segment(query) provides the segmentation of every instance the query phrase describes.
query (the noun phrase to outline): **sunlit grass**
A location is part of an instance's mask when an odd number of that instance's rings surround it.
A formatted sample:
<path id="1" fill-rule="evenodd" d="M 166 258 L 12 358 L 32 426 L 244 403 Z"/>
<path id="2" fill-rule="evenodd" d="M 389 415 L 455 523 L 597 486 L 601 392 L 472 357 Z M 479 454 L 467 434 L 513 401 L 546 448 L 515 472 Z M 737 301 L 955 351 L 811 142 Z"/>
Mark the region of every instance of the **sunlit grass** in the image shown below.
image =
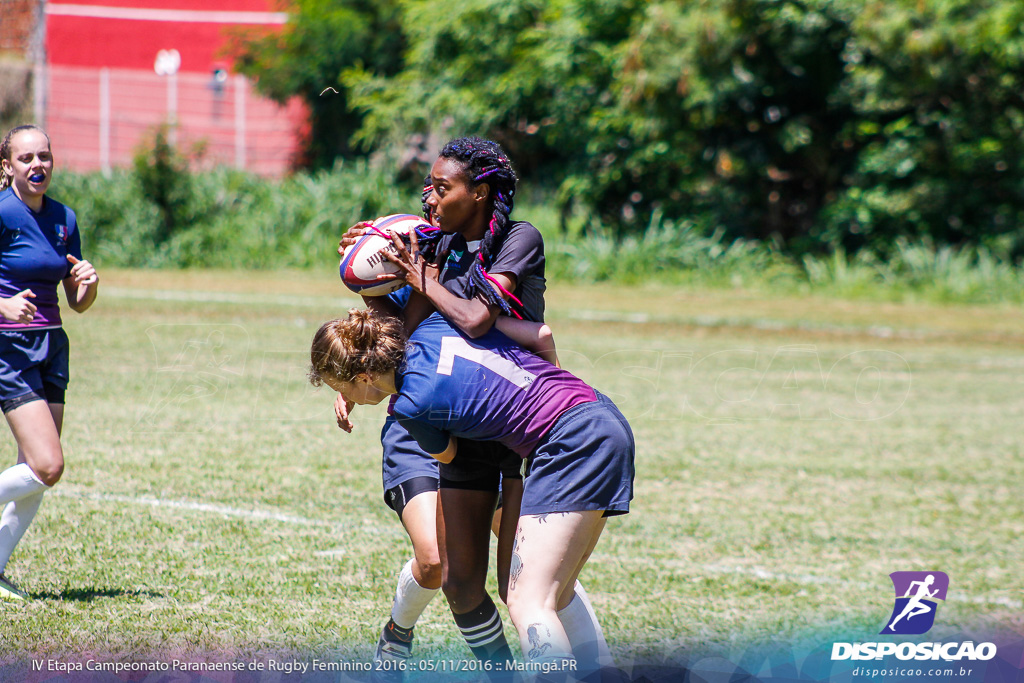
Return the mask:
<path id="1" fill-rule="evenodd" d="M 556 284 L 549 294 L 549 314 L 565 365 L 615 399 L 632 423 L 638 443 L 636 494 L 631 514 L 612 521 L 582 577 L 619 659 L 672 657 L 825 633 L 874 638 L 891 607 L 890 571 L 935 569 L 949 573 L 952 587 L 933 634 L 1023 628 L 1019 573 L 1024 555 L 1024 518 L 1018 505 L 1024 472 L 1019 426 L 1024 418 L 1024 314 L 1010 307 L 860 302 L 737 291 Z M 132 659 L 158 656 L 216 660 L 288 654 L 368 661 L 392 597 L 395 575 L 411 551 L 404 533 L 381 499 L 379 430 L 384 408 L 356 409 L 356 433 L 346 436 L 333 423 L 330 394 L 307 385 L 308 343 L 319 322 L 357 304 L 330 273 L 106 271 L 98 304 L 86 316 L 67 315 L 73 355 L 64 442 L 68 467 L 8 569 L 35 597 L 25 604 L 0 604 L 0 663 L 25 662 L 34 657 Z M 467 654 L 440 597 L 418 626 L 418 656 L 464 658 Z M 5 441 L 10 463 L 15 451 L 9 434 Z"/>

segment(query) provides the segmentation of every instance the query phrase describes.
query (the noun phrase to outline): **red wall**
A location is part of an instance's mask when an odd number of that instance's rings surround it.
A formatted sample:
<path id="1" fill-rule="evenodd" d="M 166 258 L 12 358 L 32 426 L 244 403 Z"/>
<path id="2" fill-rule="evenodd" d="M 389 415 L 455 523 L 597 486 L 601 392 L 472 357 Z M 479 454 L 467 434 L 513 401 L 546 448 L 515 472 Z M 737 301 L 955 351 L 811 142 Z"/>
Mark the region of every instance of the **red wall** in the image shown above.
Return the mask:
<path id="1" fill-rule="evenodd" d="M 54 64 L 77 66 L 102 66 L 122 68 L 152 68 L 156 53 L 162 49 L 177 49 L 182 57 L 181 71 L 207 71 L 215 60 L 223 59 L 217 54 L 226 44 L 226 33 L 243 27 L 260 31 L 275 30 L 275 26 L 244 23 L 231 24 L 202 21 L 204 13 L 215 12 L 263 13 L 265 19 L 272 21 L 275 10 L 267 0 L 218 0 L 214 2 L 199 0 L 69 0 L 74 9 L 87 11 L 89 7 L 111 7 L 150 10 L 173 10 L 180 14 L 191 14 L 190 21 L 158 21 L 71 16 L 61 11 L 61 3 L 52 3 L 47 18 L 47 48 L 49 61 Z"/>
<path id="2" fill-rule="evenodd" d="M 208 12 L 258 12 L 261 20 L 280 20 L 267 0 L 96 0 L 58 1 L 47 6 L 46 45 L 49 68 L 46 125 L 54 142 L 55 152 L 67 167 L 77 170 L 94 170 L 101 166 L 101 109 L 99 91 L 100 71 L 106 68 L 109 75 L 108 155 L 111 166 L 126 166 L 146 134 L 168 119 L 167 79 L 153 72 L 157 51 L 176 49 L 182 58 L 177 80 L 177 139 L 182 147 L 200 145 L 207 150 L 203 163 L 233 165 L 238 158 L 235 94 L 237 84 L 233 75 L 217 89 L 211 75 L 214 68 L 230 69 L 230 61 L 222 54 L 230 33 L 279 31 L 280 23 L 230 23 L 190 20 L 212 18 Z M 297 98 L 283 108 L 258 95 L 250 83 L 244 93 L 245 168 L 264 175 L 280 175 L 290 170 L 309 116 Z M 101 12 L 111 7 L 135 9 L 187 11 L 187 15 L 170 14 L 171 21 L 80 16 L 67 16 L 67 12 Z M 252 17 L 244 14 L 236 17 L 244 21 Z"/>
<path id="3" fill-rule="evenodd" d="M 224 61 L 224 56 L 217 54 L 226 44 L 225 31 L 230 28 L 224 24 L 198 23 L 179 23 L 58 16 L 50 16 L 47 20 L 47 50 L 49 63 L 61 65 L 147 69 L 152 70 L 157 52 L 162 49 L 177 49 L 181 56 L 181 71 L 196 72 L 209 72 L 216 61 Z"/>

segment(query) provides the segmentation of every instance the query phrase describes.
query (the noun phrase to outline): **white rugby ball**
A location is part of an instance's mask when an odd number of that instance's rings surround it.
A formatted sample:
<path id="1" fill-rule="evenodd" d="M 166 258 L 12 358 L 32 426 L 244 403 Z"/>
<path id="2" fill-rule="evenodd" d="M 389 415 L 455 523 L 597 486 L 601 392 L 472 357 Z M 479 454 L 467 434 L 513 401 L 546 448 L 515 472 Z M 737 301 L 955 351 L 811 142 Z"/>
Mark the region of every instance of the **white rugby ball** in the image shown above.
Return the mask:
<path id="1" fill-rule="evenodd" d="M 376 279 L 380 275 L 391 275 L 399 273 L 400 269 L 385 257 L 386 252 L 396 253 L 396 249 L 390 237 L 391 233 L 404 234 L 418 227 L 431 227 L 422 217 L 409 214 L 394 214 L 381 217 L 372 222 L 373 228 L 345 250 L 341 260 L 339 270 L 342 281 L 352 291 L 365 296 L 379 296 L 387 294 L 398 289 L 406 284 L 404 279 L 388 280 L 380 281 Z"/>

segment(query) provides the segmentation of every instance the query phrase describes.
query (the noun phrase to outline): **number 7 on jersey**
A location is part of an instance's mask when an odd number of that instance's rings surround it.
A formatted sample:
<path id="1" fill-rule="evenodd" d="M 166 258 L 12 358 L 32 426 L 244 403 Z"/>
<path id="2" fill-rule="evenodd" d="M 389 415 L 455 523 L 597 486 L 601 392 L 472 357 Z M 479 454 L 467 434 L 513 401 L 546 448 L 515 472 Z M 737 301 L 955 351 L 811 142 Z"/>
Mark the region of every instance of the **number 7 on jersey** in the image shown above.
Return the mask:
<path id="1" fill-rule="evenodd" d="M 537 376 L 491 350 L 470 345 L 464 338 L 447 336 L 442 339 L 439 362 L 436 373 L 451 376 L 453 371 L 455 358 L 459 357 L 488 369 L 521 389 L 529 388 Z"/>

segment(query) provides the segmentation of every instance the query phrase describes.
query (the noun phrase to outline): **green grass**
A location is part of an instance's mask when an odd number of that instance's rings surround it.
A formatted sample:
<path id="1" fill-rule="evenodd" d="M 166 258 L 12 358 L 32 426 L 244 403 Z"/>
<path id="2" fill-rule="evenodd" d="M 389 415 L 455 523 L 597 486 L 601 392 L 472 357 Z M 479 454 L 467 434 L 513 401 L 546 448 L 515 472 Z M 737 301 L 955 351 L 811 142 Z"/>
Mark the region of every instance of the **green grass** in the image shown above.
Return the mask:
<path id="1" fill-rule="evenodd" d="M 631 515 L 613 519 L 582 577 L 620 661 L 678 659 L 696 651 L 734 654 L 755 645 L 819 638 L 874 639 L 892 606 L 890 571 L 939 570 L 949 573 L 952 587 L 929 638 L 964 632 L 1024 631 L 1024 598 L 1018 572 L 1024 561 L 1024 456 L 1019 428 L 1024 418 L 1024 316 L 1018 307 L 995 305 L 872 303 L 799 295 L 770 297 L 743 290 L 700 291 L 656 286 L 557 285 L 549 293 L 549 315 L 565 365 L 615 399 L 633 425 L 638 444 L 636 494 Z M 318 323 L 357 304 L 329 272 L 104 271 L 99 302 L 84 316 L 66 314 L 73 355 L 64 440 L 67 469 L 8 568 L 34 597 L 29 603 L 0 605 L 0 679 L 17 679 L 31 659 L 129 661 L 168 658 L 251 661 L 291 656 L 368 661 L 409 545 L 393 513 L 381 502 L 378 431 L 384 408 L 358 409 L 356 433 L 346 436 L 333 424 L 331 395 L 305 382 L 309 342 Z M 417 627 L 419 656 L 463 659 L 467 654 L 440 597 Z M 6 434 L 7 461 L 14 462 L 14 441 Z"/>

